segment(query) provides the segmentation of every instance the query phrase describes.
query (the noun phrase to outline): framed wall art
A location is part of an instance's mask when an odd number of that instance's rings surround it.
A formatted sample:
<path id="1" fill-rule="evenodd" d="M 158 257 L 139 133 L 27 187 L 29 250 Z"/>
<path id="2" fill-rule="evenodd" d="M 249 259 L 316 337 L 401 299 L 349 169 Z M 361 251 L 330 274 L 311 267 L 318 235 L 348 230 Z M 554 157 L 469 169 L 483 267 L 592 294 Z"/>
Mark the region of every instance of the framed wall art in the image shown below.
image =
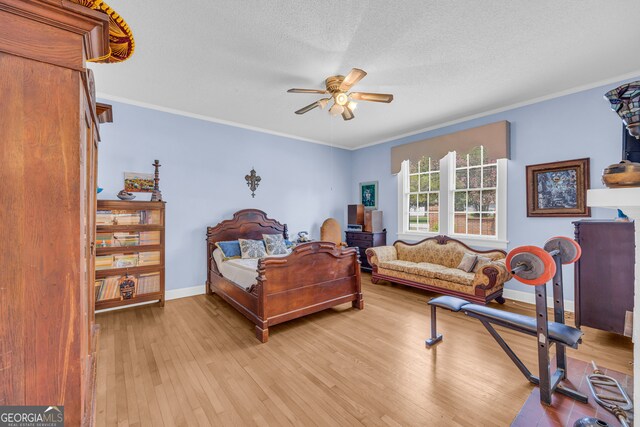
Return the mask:
<path id="1" fill-rule="evenodd" d="M 371 182 L 363 182 L 359 184 L 360 202 L 366 209 L 370 209 L 375 210 L 378 208 L 378 181 L 373 181 Z"/>
<path id="2" fill-rule="evenodd" d="M 154 174 L 147 173 L 143 173 L 125 172 L 124 175 L 125 192 L 153 192 L 154 188 Z"/>
<path id="3" fill-rule="evenodd" d="M 579 159 L 526 166 L 527 204 L 527 217 L 591 217 L 590 209 L 586 204 L 586 193 L 590 186 L 589 175 L 589 158 Z"/>

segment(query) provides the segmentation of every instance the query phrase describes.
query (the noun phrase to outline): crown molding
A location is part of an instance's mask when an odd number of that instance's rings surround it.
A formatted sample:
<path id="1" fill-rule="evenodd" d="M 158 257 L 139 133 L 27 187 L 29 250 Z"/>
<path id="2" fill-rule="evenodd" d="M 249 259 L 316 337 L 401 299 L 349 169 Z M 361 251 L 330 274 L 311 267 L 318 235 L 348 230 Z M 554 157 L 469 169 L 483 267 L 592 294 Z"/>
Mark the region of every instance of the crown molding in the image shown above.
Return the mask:
<path id="1" fill-rule="evenodd" d="M 442 122 L 417 130 L 365 144 L 349 149 L 353 151 L 373 146 L 426 132 L 443 128 L 449 126 L 480 118 L 499 113 L 531 105 L 584 91 L 630 79 L 635 79 L 640 77 L 640 70 L 608 79 L 595 82 L 579 86 L 573 88 L 536 98 L 502 107 L 484 112 L 467 116 L 446 122 Z"/>
<path id="2" fill-rule="evenodd" d="M 97 92 L 96 97 L 106 100 L 135 106 L 163 112 L 215 123 L 277 136 L 283 137 L 295 140 L 323 145 L 346 150 L 352 151 L 353 148 L 312 139 L 253 126 L 231 121 L 211 117 L 177 109 L 165 107 L 160 105 L 143 102 L 127 98 L 111 95 L 101 92 Z"/>
<path id="3" fill-rule="evenodd" d="M 412 136 L 480 118 L 531 105 L 550 100 L 630 79 L 639 78 L 640 70 L 630 73 L 579 86 L 565 90 L 487 111 L 444 122 L 437 123 L 430 126 L 361 145 L 354 147 L 350 147 L 275 131 L 231 121 L 219 119 L 182 110 L 162 106 L 98 92 L 97 97 L 103 99 L 182 116 L 215 123 L 287 138 L 351 151 L 355 151 L 365 148 Z"/>

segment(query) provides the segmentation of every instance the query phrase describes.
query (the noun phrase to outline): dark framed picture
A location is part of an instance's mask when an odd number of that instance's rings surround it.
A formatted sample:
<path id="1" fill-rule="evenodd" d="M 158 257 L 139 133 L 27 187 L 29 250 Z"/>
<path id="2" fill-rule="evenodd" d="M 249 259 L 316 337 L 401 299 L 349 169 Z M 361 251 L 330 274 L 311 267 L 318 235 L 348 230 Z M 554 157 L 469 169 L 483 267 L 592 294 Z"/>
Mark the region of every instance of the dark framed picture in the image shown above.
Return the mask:
<path id="1" fill-rule="evenodd" d="M 364 205 L 365 209 L 369 209 L 376 210 L 378 206 L 378 181 L 373 181 L 371 182 L 364 182 L 359 184 L 360 190 L 360 204 Z"/>
<path id="2" fill-rule="evenodd" d="M 589 158 L 579 159 L 526 166 L 527 198 L 527 217 L 591 217 L 590 209 L 586 204 L 586 193 L 590 186 L 589 177 Z"/>

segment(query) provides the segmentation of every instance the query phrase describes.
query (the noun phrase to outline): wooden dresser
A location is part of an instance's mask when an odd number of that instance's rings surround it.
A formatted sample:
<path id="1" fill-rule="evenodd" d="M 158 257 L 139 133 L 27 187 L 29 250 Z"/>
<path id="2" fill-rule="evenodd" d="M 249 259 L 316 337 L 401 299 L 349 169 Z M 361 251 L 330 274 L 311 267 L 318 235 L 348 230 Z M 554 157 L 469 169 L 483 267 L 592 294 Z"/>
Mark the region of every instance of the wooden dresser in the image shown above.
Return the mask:
<path id="1" fill-rule="evenodd" d="M 386 244 L 386 230 L 379 232 L 370 232 L 350 231 L 346 231 L 346 242 L 349 247 L 359 247 L 359 252 L 362 270 L 370 272 L 372 270 L 371 266 L 368 262 L 365 252 L 367 248 L 387 245 Z"/>
<path id="2" fill-rule="evenodd" d="M 93 259 L 95 228 L 96 181 L 98 129 L 93 79 L 85 67 L 85 59 L 101 56 L 108 52 L 108 19 L 106 15 L 66 1 L 0 0 L 0 265 L 2 269 L 2 282 L 0 286 L 0 405 L 64 405 L 65 426 L 91 425 L 95 395 L 95 363 L 97 332 L 94 322 Z"/>
<path id="3" fill-rule="evenodd" d="M 630 336 L 631 318 L 627 317 L 633 313 L 634 290 L 634 265 L 635 261 L 634 222 L 618 222 L 610 220 L 582 220 L 574 222 L 576 241 L 582 246 L 582 256 L 575 264 L 575 314 L 577 327 L 586 326 Z"/>

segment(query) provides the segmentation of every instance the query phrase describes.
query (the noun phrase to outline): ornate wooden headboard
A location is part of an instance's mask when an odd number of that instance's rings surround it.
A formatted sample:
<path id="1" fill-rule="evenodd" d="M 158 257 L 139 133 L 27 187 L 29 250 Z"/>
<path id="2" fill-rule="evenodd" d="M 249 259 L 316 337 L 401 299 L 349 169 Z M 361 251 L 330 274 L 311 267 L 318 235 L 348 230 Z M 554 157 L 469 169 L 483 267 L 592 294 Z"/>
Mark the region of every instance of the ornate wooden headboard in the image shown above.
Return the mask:
<path id="1" fill-rule="evenodd" d="M 288 232 L 287 225 L 267 217 L 266 213 L 260 210 L 254 209 L 245 209 L 234 213 L 233 218 L 229 220 L 225 220 L 212 227 L 207 227 L 207 245 L 208 283 L 210 282 L 210 275 L 212 271 L 218 274 L 216 265 L 212 260 L 212 256 L 213 252 L 216 248 L 215 243 L 222 241 L 233 241 L 239 238 L 257 240 L 263 240 L 263 234 L 278 234 L 282 233 L 285 239 L 288 239 Z"/>
<path id="2" fill-rule="evenodd" d="M 285 239 L 288 239 L 288 234 L 287 225 L 279 222 L 273 219 L 268 218 L 265 212 L 255 209 L 245 209 L 234 213 L 233 218 L 229 220 L 225 220 L 221 222 L 216 226 L 207 228 L 207 241 L 210 248 L 209 256 L 215 248 L 215 243 L 221 241 L 231 241 L 240 238 L 246 239 L 263 240 L 262 234 L 278 234 L 282 233 Z"/>

